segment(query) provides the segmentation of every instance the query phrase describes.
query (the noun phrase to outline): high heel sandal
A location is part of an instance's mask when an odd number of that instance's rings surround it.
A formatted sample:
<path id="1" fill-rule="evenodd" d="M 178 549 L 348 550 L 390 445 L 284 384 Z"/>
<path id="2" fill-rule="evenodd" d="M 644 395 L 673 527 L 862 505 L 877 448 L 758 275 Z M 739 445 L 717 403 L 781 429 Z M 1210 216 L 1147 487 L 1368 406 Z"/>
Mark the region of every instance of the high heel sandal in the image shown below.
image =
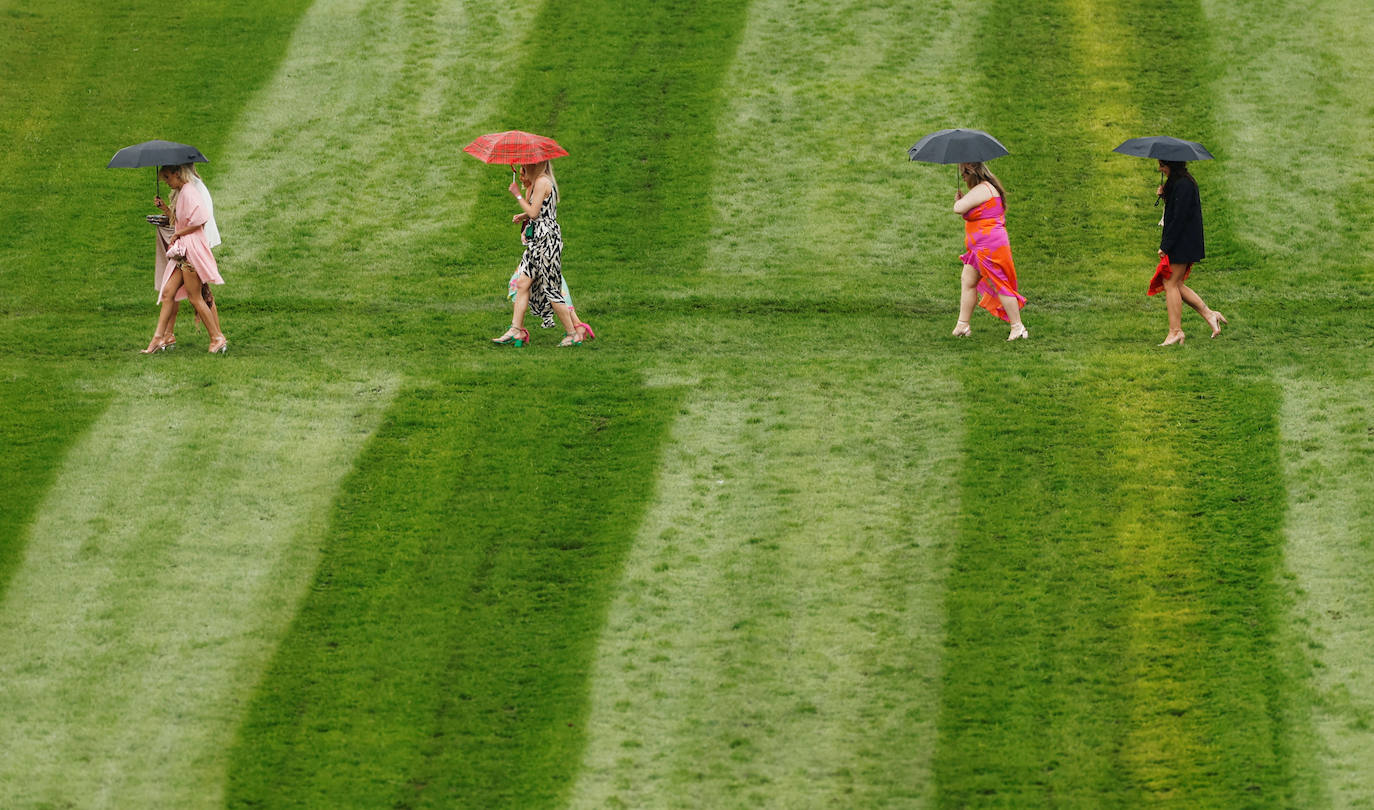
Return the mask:
<path id="1" fill-rule="evenodd" d="M 1166 336 L 1166 340 L 1157 345 L 1163 347 L 1176 345 L 1181 346 L 1186 338 L 1186 334 L 1180 331 L 1176 336 L 1172 335 Z"/>
<path id="2" fill-rule="evenodd" d="M 492 339 L 493 343 L 499 345 L 512 345 L 516 347 L 523 347 L 529 342 L 529 333 L 526 329 L 512 325 L 505 334 L 497 338 Z"/>
<path id="3" fill-rule="evenodd" d="M 596 335 L 591 326 L 591 325 L 585 322 L 578 322 L 576 325 L 576 329 L 585 333 L 583 340 L 588 341 L 595 339 Z"/>
<path id="4" fill-rule="evenodd" d="M 564 339 L 557 345 L 560 347 L 581 346 L 583 344 L 583 340 L 579 338 L 579 333 L 576 328 L 573 333 L 566 333 Z"/>
<path id="5" fill-rule="evenodd" d="M 971 335 L 971 328 L 969 322 L 960 320 L 956 322 L 956 326 L 951 334 L 955 337 L 967 337 Z"/>
<path id="6" fill-rule="evenodd" d="M 1222 324 L 1229 325 L 1229 321 L 1220 312 L 1213 310 L 1212 313 L 1214 317 L 1209 323 L 1212 329 L 1211 339 L 1217 337 L 1220 333 Z"/>
<path id="7" fill-rule="evenodd" d="M 1012 325 L 1010 333 L 1007 339 L 1008 342 L 1020 339 L 1030 339 L 1029 330 L 1021 323 Z"/>
<path id="8" fill-rule="evenodd" d="M 164 351 L 176 348 L 177 343 L 175 334 L 169 333 L 162 342 L 161 350 Z"/>
<path id="9" fill-rule="evenodd" d="M 168 346 L 165 337 L 160 335 L 155 334 L 146 349 L 140 350 L 140 354 L 149 355 L 165 350 Z"/>
<path id="10" fill-rule="evenodd" d="M 221 335 L 219 339 L 212 341 L 208 350 L 212 354 L 227 354 L 227 347 L 228 343 L 227 338 Z"/>

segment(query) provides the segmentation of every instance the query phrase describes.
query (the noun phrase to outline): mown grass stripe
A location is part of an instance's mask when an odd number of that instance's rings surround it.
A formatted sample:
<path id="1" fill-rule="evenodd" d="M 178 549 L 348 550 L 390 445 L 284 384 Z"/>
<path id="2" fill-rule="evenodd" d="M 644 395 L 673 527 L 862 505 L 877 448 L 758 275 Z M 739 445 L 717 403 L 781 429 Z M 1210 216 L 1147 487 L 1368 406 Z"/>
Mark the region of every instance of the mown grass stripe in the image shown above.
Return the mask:
<path id="1" fill-rule="evenodd" d="M 928 777 L 939 665 L 940 605 L 947 536 L 956 507 L 944 486 L 959 439 L 955 387 L 935 369 L 923 367 L 900 382 L 853 389 L 840 378 L 812 380 L 810 387 L 783 376 L 773 393 L 751 395 L 700 385 L 679 415 L 647 519 L 639 533 L 600 645 L 593 683 L 588 748 L 570 807 L 921 806 L 929 796 Z"/>
<path id="2" fill-rule="evenodd" d="M 0 609 L 0 747 L 7 752 L 0 766 L 0 803 L 5 806 L 214 807 L 221 802 L 227 747 L 238 721 L 238 707 L 250 694 L 315 561 L 309 539 L 321 530 L 335 486 L 387 401 L 390 387 L 384 378 L 320 383 L 320 387 L 264 392 L 260 381 L 227 380 L 211 371 L 195 386 L 152 371 L 127 386 L 70 452 L 33 525 L 26 554 Z"/>
<path id="3" fill-rule="evenodd" d="M 1285 561 L 1294 578 L 1296 634 L 1309 661 L 1312 690 L 1310 712 L 1319 743 L 1311 758 L 1321 803 L 1307 806 L 1350 808 L 1368 806 L 1374 799 L 1374 778 L 1368 765 L 1374 761 L 1374 682 L 1368 669 L 1369 651 L 1374 648 L 1374 590 L 1367 575 L 1374 558 L 1374 416 L 1369 408 L 1374 392 L 1369 384 L 1299 374 L 1283 378 L 1282 452 L 1289 495 Z"/>
<path id="4" fill-rule="evenodd" d="M 677 393 L 641 390 L 631 381 L 598 397 L 575 393 L 584 382 L 576 372 L 532 372 L 521 380 L 462 376 L 407 391 L 397 402 L 343 490 L 315 584 L 257 697 L 236 750 L 229 807 L 331 804 L 338 807 L 543 806 L 563 795 L 581 744 L 586 657 L 604 612 L 608 571 L 617 571 L 634 521 L 625 520 L 645 498 L 658 442 Z M 484 442 L 498 439 L 520 449 L 495 454 Z"/>
<path id="5" fill-rule="evenodd" d="M 1083 375 L 989 363 L 964 384 L 973 401 L 968 437 L 1000 435 L 997 441 L 973 442 L 966 458 L 963 536 L 949 583 L 950 622 L 938 772 L 944 806 L 1135 806 L 1172 802 L 1194 807 L 1283 806 L 1291 794 L 1283 673 L 1273 650 L 1283 600 L 1275 584 L 1284 495 L 1273 449 L 1275 388 L 1263 383 L 1245 384 L 1143 355 L 1105 361 Z M 1035 439 L 1008 426 L 1048 424 L 1050 411 L 1066 414 Z"/>

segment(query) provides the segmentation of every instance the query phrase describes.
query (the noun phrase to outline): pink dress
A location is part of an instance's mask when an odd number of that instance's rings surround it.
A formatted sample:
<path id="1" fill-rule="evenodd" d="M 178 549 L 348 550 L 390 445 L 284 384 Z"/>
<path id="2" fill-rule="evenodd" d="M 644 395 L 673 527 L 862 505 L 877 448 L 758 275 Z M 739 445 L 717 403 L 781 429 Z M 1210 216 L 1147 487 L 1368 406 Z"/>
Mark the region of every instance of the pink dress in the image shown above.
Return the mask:
<path id="1" fill-rule="evenodd" d="M 210 215 L 199 189 L 192 183 L 188 183 L 179 190 L 175 207 L 175 226 L 179 229 L 187 227 L 196 227 L 192 232 L 183 234 L 174 244 L 181 244 L 186 249 L 186 257 L 183 261 L 191 265 L 204 284 L 224 285 L 203 227 Z M 159 303 L 162 299 L 162 290 L 179 262 L 169 258 L 158 281 Z M 176 296 L 176 300 L 185 300 L 187 293 L 183 285 Z"/>

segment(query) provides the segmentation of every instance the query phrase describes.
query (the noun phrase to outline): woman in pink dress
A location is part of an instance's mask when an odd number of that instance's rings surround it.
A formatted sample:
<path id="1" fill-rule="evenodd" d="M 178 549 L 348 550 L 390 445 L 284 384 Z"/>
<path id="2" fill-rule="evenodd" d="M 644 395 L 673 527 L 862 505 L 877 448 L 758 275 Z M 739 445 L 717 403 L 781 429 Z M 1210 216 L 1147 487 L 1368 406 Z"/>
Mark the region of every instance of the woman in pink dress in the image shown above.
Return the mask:
<path id="1" fill-rule="evenodd" d="M 149 216 L 149 222 L 155 226 L 154 290 L 160 293 L 167 276 L 167 260 L 166 251 L 172 240 L 174 229 L 170 223 L 175 213 L 160 196 L 156 196 L 153 203 L 163 214 L 161 221 Z M 200 191 L 210 216 L 204 226 L 209 246 L 213 252 L 222 242 L 215 218 L 213 201 L 209 191 L 194 164 L 190 164 L 195 187 Z M 161 330 L 162 343 L 157 349 L 144 349 L 145 354 L 176 347 L 175 327 L 180 301 L 189 297 L 184 287 L 173 297 L 172 316 Z M 203 297 L 207 305 L 217 317 L 217 306 L 209 285 L 202 285 Z M 200 317 L 194 317 L 194 322 L 199 325 Z"/>
<path id="2" fill-rule="evenodd" d="M 159 176 L 172 190 L 174 211 L 171 224 L 173 231 L 166 251 L 168 259 L 159 282 L 160 316 L 154 336 L 144 353 L 153 353 L 172 345 L 171 326 L 176 313 L 176 300 L 188 298 L 210 335 L 209 352 L 226 353 L 227 341 L 220 327 L 217 308 L 213 309 L 207 304 L 202 286 L 206 284 L 223 285 L 204 227 L 209 219 L 209 207 L 195 183 L 191 165 L 160 167 Z"/>
<path id="3" fill-rule="evenodd" d="M 966 193 L 957 192 L 953 212 L 964 217 L 966 232 L 966 253 L 961 256 L 963 266 L 959 317 L 952 334 L 958 338 L 971 334 L 970 321 L 975 303 L 1011 325 L 1008 341 L 1029 338 L 1029 333 L 1020 318 L 1020 310 L 1027 301 L 1018 291 L 1017 278 L 1005 225 L 1005 209 L 1004 192 L 1000 182 L 983 163 L 964 163 L 959 165 L 961 176 L 970 190 Z"/>

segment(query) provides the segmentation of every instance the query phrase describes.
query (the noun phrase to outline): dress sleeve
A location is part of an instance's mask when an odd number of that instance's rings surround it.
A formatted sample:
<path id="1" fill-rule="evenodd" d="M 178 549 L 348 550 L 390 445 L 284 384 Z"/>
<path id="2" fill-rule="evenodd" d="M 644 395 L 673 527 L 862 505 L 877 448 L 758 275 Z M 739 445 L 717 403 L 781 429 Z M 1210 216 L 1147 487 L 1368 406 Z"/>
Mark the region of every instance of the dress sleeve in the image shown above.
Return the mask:
<path id="1" fill-rule="evenodd" d="M 178 193 L 176 212 L 177 228 L 194 228 L 203 226 L 209 218 L 207 207 L 199 190 L 194 183 L 188 183 L 182 187 Z"/>

